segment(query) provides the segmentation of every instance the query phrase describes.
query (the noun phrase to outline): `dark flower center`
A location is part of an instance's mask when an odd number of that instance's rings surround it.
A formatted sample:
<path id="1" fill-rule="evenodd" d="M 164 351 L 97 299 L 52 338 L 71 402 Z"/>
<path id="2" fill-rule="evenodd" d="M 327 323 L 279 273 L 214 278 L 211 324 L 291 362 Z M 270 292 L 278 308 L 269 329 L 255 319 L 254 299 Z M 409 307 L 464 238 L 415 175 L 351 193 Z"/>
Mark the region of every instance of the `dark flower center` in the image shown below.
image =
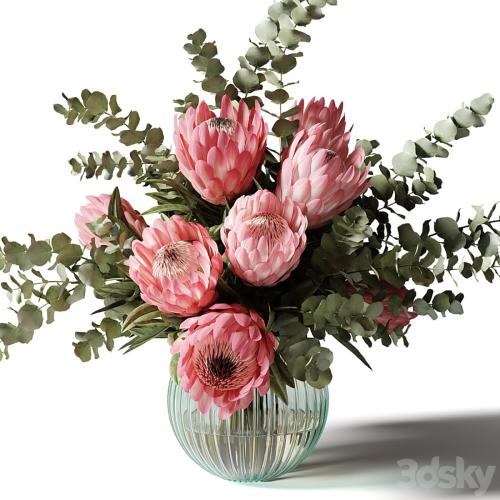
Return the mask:
<path id="1" fill-rule="evenodd" d="M 337 154 L 336 152 L 331 150 L 327 150 L 325 156 L 326 161 L 330 161 L 331 160 L 337 156 Z"/>
<path id="2" fill-rule="evenodd" d="M 235 130 L 236 126 L 236 122 L 232 119 L 220 117 L 215 117 L 208 120 L 208 124 L 209 128 L 215 129 L 220 132 L 224 131 L 230 136 L 234 135 Z"/>
<path id="3" fill-rule="evenodd" d="M 225 390 L 236 389 L 247 383 L 251 372 L 251 365 L 241 360 L 239 354 L 233 351 L 230 345 L 227 341 L 214 340 L 206 343 L 196 348 L 194 359 L 194 368 L 200 380 L 204 385 L 220 390 Z"/>
<path id="4" fill-rule="evenodd" d="M 158 279 L 165 277 L 170 279 L 178 277 L 197 267 L 195 253 L 191 243 L 184 241 L 176 241 L 168 244 L 160 248 L 157 252 L 153 262 L 152 271 L 153 276 Z"/>
<path id="5" fill-rule="evenodd" d="M 254 238 L 259 239 L 263 236 L 267 239 L 269 243 L 273 244 L 279 241 L 285 232 L 288 225 L 285 219 L 280 215 L 273 213 L 260 213 L 245 222 L 249 228 L 251 233 Z"/>

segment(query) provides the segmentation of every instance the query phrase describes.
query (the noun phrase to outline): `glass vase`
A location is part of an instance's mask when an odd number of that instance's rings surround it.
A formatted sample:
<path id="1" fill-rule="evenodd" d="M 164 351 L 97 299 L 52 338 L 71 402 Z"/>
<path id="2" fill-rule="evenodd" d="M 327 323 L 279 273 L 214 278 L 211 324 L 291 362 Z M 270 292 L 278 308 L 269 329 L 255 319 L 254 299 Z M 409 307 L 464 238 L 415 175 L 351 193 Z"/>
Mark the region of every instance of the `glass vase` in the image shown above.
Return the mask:
<path id="1" fill-rule="evenodd" d="M 327 387 L 320 390 L 300 381 L 295 381 L 295 388 L 287 387 L 288 405 L 280 400 L 271 389 L 263 398 L 255 390 L 252 404 L 246 409 L 238 411 L 226 420 L 219 419 L 217 408 L 213 407 L 204 415 L 200 413 L 190 395 L 183 390 L 181 386 L 171 381 L 168 392 L 168 406 L 170 422 L 177 439 L 187 454 L 200 466 L 212 474 L 228 480 L 244 482 L 269 481 L 283 475 L 296 467 L 311 453 L 323 431 L 327 419 L 329 395 Z"/>

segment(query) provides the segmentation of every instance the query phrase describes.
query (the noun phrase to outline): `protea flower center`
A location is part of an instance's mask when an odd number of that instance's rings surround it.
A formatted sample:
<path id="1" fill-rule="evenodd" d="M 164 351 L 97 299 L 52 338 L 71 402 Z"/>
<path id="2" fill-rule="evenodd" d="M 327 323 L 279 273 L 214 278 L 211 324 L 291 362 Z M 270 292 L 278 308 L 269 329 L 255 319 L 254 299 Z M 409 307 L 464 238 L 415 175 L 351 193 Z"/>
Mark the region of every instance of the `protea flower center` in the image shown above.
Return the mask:
<path id="1" fill-rule="evenodd" d="M 251 363 L 241 361 L 240 357 L 237 353 L 233 351 L 230 345 L 227 341 L 219 341 L 215 340 L 204 344 L 200 347 L 195 347 L 195 357 L 194 364 L 195 370 L 200 380 L 204 385 L 221 390 L 229 390 L 238 388 L 244 385 L 248 380 L 251 374 Z"/>
<path id="2" fill-rule="evenodd" d="M 208 120 L 208 124 L 209 128 L 213 128 L 220 132 L 224 131 L 230 136 L 234 135 L 235 130 L 236 126 L 236 122 L 229 118 L 215 117 Z"/>
<path id="3" fill-rule="evenodd" d="M 337 153 L 334 151 L 330 150 L 326 150 L 325 158 L 327 162 L 331 160 L 337 156 Z"/>
<path id="4" fill-rule="evenodd" d="M 153 262 L 152 271 L 153 276 L 158 279 L 164 277 L 171 279 L 180 277 L 186 273 L 197 268 L 196 255 L 192 244 L 185 241 L 176 241 L 168 244 L 160 248 L 157 252 Z"/>
<path id="5" fill-rule="evenodd" d="M 264 236 L 268 242 L 273 243 L 278 242 L 285 232 L 288 225 L 286 220 L 280 215 L 273 213 L 260 213 L 247 220 L 246 223 L 249 228 L 252 235 L 255 239 L 259 239 Z"/>

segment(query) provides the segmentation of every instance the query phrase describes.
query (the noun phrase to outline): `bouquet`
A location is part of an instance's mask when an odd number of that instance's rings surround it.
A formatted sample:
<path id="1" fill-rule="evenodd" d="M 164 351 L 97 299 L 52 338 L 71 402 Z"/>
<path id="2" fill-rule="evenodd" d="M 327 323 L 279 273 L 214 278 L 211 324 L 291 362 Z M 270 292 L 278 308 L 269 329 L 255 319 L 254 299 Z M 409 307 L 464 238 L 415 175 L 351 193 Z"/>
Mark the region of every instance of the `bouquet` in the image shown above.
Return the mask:
<path id="1" fill-rule="evenodd" d="M 138 111 L 122 111 L 116 96 L 88 89 L 53 106 L 69 125 L 80 124 L 110 131 L 128 151 L 81 154 L 69 160 L 72 172 L 82 179 L 128 177 L 143 187 L 153 206 L 142 215 L 115 189 L 99 196 L 90 196 L 75 218 L 79 243 L 62 232 L 44 240 L 30 234 L 26 243 L 1 238 L 0 269 L 6 275 L 0 287 L 10 296 L 15 319 L 0 325 L 0 358 L 7 358 L 12 345 L 31 342 L 34 332 L 92 292 L 102 303 L 87 331 L 78 331 L 72 348 L 84 363 L 119 344 L 126 353 L 158 338 L 171 344 L 170 376 L 193 398 L 201 414 L 216 406 L 222 420 L 249 406 L 256 390 L 263 397 L 270 389 L 287 404 L 287 389 L 300 380 L 319 390 L 331 383 L 332 352 L 324 343 L 331 338 L 369 366 L 358 345 L 408 346 L 408 330 L 418 316 L 443 316 L 463 313 L 463 293 L 445 287 L 448 279 L 482 277 L 491 283 L 499 274 L 499 219 L 496 208 L 474 207 L 469 216 L 445 214 L 418 227 L 404 221 L 407 214 L 439 193 L 443 183 L 431 166 L 439 158 L 447 158 L 454 142 L 468 137 L 473 128 L 482 127 L 494 101 L 488 93 L 454 111 L 388 161 L 378 153 L 378 140 L 355 140 L 342 104 L 324 98 L 307 100 L 292 95 L 294 83 L 290 76 L 302 56 L 302 46 L 311 40 L 305 27 L 324 16 L 324 10 L 337 0 L 281 0 L 273 2 L 266 17 L 257 27 L 247 52 L 239 58 L 239 68 L 229 80 L 215 44 L 201 28 L 188 36 L 184 48 L 200 78 L 202 97 L 192 92 L 175 101 L 175 135 L 166 139 L 161 128 L 142 123 Z"/>

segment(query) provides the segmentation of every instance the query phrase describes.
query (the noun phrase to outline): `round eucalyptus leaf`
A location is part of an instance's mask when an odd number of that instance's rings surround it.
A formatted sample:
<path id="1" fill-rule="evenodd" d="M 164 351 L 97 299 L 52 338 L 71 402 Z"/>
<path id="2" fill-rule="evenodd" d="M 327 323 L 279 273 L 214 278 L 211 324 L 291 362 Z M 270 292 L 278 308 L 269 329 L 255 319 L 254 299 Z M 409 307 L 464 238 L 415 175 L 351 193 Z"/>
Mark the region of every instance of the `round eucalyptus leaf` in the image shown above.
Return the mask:
<path id="1" fill-rule="evenodd" d="M 279 137 L 286 137 L 292 135 L 297 129 L 299 125 L 299 121 L 297 120 L 292 121 L 284 119 L 277 120 L 272 129 L 274 134 Z"/>
<path id="2" fill-rule="evenodd" d="M 282 85 L 280 80 L 276 74 L 272 71 L 269 70 L 265 72 L 265 78 L 267 82 L 277 87 L 281 87 Z"/>
<path id="3" fill-rule="evenodd" d="M 309 15 L 311 19 L 316 20 L 322 19 L 324 16 L 324 14 L 321 8 L 315 6 L 309 5 L 307 8 L 308 15 Z"/>
<path id="4" fill-rule="evenodd" d="M 218 75 L 216 76 L 209 77 L 202 81 L 202 89 L 206 91 L 206 92 L 215 93 L 223 91 L 227 82 L 222 76 Z"/>
<path id="5" fill-rule="evenodd" d="M 58 253 L 66 246 L 71 243 L 71 238 L 67 235 L 64 233 L 59 233 L 52 237 L 51 244 L 54 251 L 54 252 Z"/>
<path id="6" fill-rule="evenodd" d="M 208 77 L 220 75 L 224 72 L 224 67 L 219 59 L 211 59 L 207 62 L 206 71 L 206 76 Z"/>
<path id="7" fill-rule="evenodd" d="M 79 267 L 78 275 L 82 283 L 95 289 L 99 289 L 103 286 L 105 282 L 103 276 L 100 271 L 97 265 L 91 262 L 88 262 Z"/>
<path id="8" fill-rule="evenodd" d="M 260 83 L 259 79 L 256 73 L 250 70 L 242 68 L 236 72 L 233 78 L 233 82 L 236 87 L 242 91 L 246 93 L 252 92 L 254 90 L 259 87 Z"/>
<path id="9" fill-rule="evenodd" d="M 436 233 L 442 238 L 446 241 L 452 241 L 456 239 L 460 234 L 460 232 L 457 221 L 449 217 L 443 217 L 436 220 L 434 225 Z"/>
<path id="10" fill-rule="evenodd" d="M 308 2 L 311 6 L 320 7 L 320 8 L 325 6 L 327 4 L 327 0 L 308 0 Z"/>
<path id="11" fill-rule="evenodd" d="M 52 251 L 51 247 L 47 242 L 43 241 L 33 242 L 28 249 L 27 256 L 33 265 L 38 266 L 42 266 L 48 263 L 52 256 Z"/>
<path id="12" fill-rule="evenodd" d="M 473 126 L 476 122 L 476 117 L 475 113 L 471 110 L 466 108 L 463 108 L 457 111 L 456 111 L 453 117 L 456 123 L 461 127 L 465 128 L 469 128 Z"/>
<path id="13" fill-rule="evenodd" d="M 24 329 L 33 331 L 39 329 L 43 324 L 43 316 L 41 310 L 36 306 L 32 304 L 27 303 L 19 310 L 17 315 L 20 326 Z"/>
<path id="14" fill-rule="evenodd" d="M 449 296 L 445 293 L 440 293 L 434 297 L 432 304 L 432 306 L 435 310 L 439 312 L 444 313 L 448 310 L 451 304 L 451 302 Z"/>
<path id="15" fill-rule="evenodd" d="M 269 7 L 268 12 L 268 14 L 270 18 L 274 21 L 278 21 L 279 17 L 283 14 L 289 14 L 294 6 L 285 5 L 284 3 L 280 2 L 275 2 Z"/>
<path id="16" fill-rule="evenodd" d="M 257 36 L 261 42 L 265 43 L 269 41 L 275 40 L 278 34 L 278 28 L 275 22 L 271 21 L 272 20 L 267 19 L 258 24 L 256 28 L 255 27 L 255 32 Z"/>
<path id="17" fill-rule="evenodd" d="M 293 9 L 291 13 L 291 18 L 295 24 L 300 26 L 304 26 L 308 25 L 311 21 L 312 19 L 306 8 L 305 8 L 301 5 L 299 5 Z"/>
<path id="18" fill-rule="evenodd" d="M 283 89 L 277 89 L 273 91 L 266 91 L 265 94 L 266 97 L 273 102 L 279 104 L 283 104 L 288 101 L 290 97 L 287 91 Z"/>
<path id="19" fill-rule="evenodd" d="M 490 232 L 484 233 L 481 237 L 479 241 L 478 248 L 484 257 L 492 257 L 498 255 L 499 251 L 500 238 L 497 234 Z"/>
<path id="20" fill-rule="evenodd" d="M 435 124 L 433 133 L 439 140 L 443 142 L 448 143 L 452 142 L 456 138 L 458 130 L 457 126 L 450 120 L 442 120 Z"/>
<path id="21" fill-rule="evenodd" d="M 271 58 L 271 54 L 269 48 L 265 47 L 259 47 L 251 46 L 246 53 L 245 57 L 252 66 L 259 67 L 263 66 L 268 63 Z"/>
<path id="22" fill-rule="evenodd" d="M 216 45 L 213 43 L 209 42 L 204 44 L 200 52 L 200 56 L 202 56 L 208 59 L 210 59 L 214 57 L 218 53 Z"/>
<path id="23" fill-rule="evenodd" d="M 417 158 L 406 152 L 402 152 L 396 155 L 395 155 L 392 161 L 393 167 L 396 174 L 401 175 L 407 177 L 413 177 L 418 167 Z"/>
<path id="24" fill-rule="evenodd" d="M 494 98 L 488 93 L 487 93 L 475 99 L 471 103 L 471 109 L 476 113 L 483 116 L 488 114 L 491 110 L 494 103 Z"/>
<path id="25" fill-rule="evenodd" d="M 294 24 L 292 20 L 291 19 L 289 14 L 281 14 L 278 19 L 278 22 L 280 29 L 288 28 L 292 29 L 294 28 Z"/>
<path id="26" fill-rule="evenodd" d="M 289 54 L 284 54 L 286 55 L 277 56 L 272 59 L 271 65 L 274 69 L 283 74 L 287 73 L 296 67 L 297 63 L 296 59 L 293 55 Z"/>
<path id="27" fill-rule="evenodd" d="M 106 96 L 101 92 L 96 91 L 91 94 L 90 95 L 85 102 L 85 105 L 92 115 L 98 115 L 104 113 L 108 108 L 108 100 Z"/>
<path id="28" fill-rule="evenodd" d="M 284 46 L 289 47 L 293 47 L 298 45 L 300 41 L 300 36 L 296 29 L 290 28 L 282 28 L 279 32 L 278 37 Z"/>

